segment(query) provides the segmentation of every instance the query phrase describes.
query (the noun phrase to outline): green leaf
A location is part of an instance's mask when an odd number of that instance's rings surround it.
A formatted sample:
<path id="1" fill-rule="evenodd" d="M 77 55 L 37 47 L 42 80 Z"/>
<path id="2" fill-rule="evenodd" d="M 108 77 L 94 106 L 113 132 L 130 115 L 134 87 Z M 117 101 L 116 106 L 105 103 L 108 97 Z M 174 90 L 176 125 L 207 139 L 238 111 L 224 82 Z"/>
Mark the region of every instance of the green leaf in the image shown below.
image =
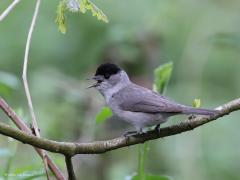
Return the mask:
<path id="1" fill-rule="evenodd" d="M 56 13 L 57 15 L 55 21 L 58 27 L 58 29 L 61 33 L 65 34 L 66 32 L 66 28 L 65 21 L 66 17 L 65 14 L 66 8 L 66 4 L 64 0 L 63 0 L 59 2 Z"/>
<path id="2" fill-rule="evenodd" d="M 194 99 L 192 106 L 196 108 L 199 108 L 201 105 L 201 100 L 199 99 Z"/>
<path id="3" fill-rule="evenodd" d="M 66 32 L 66 14 L 65 16 L 66 10 L 67 10 L 74 13 L 76 12 L 80 12 L 84 13 L 87 11 L 91 11 L 92 15 L 97 17 L 98 20 L 101 20 L 107 23 L 108 23 L 108 19 L 106 15 L 103 13 L 101 9 L 100 9 L 93 3 L 89 0 L 61 0 L 58 5 L 57 8 L 56 15 L 57 13 L 55 21 L 58 27 L 58 29 L 61 33 L 65 34 Z"/>
<path id="4" fill-rule="evenodd" d="M 96 116 L 96 123 L 101 123 L 105 121 L 107 119 L 112 116 L 112 112 L 109 107 L 104 106 Z"/>
<path id="5" fill-rule="evenodd" d="M 101 20 L 105 22 L 106 23 L 108 23 L 108 19 L 106 15 L 103 13 L 101 9 L 100 9 L 93 3 L 89 0 L 81 0 L 80 3 L 80 10 L 83 14 L 84 13 L 88 10 L 91 11 L 92 15 L 97 17 L 98 20 Z"/>
<path id="6" fill-rule="evenodd" d="M 160 66 L 154 70 L 154 81 L 153 90 L 161 94 L 165 94 L 163 93 L 165 92 L 170 78 L 172 73 L 173 63 L 171 62 L 164 64 Z"/>

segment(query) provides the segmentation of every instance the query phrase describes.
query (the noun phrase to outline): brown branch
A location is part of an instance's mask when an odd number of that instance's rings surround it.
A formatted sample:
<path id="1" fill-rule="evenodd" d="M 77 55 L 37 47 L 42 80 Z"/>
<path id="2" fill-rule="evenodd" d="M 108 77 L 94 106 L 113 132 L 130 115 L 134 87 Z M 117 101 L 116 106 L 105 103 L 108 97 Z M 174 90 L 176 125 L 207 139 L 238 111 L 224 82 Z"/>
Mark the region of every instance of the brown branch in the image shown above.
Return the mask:
<path id="1" fill-rule="evenodd" d="M 33 133 L 32 132 L 30 128 L 23 122 L 11 108 L 1 97 L 0 100 L 0 106 L 1 108 L 5 113 L 13 122 L 19 129 L 29 134 Z M 46 158 L 48 165 L 50 169 L 54 175 L 58 180 L 65 180 L 65 178 L 62 174 L 60 170 L 58 168 L 52 161 L 48 155 L 46 153 Z M 41 154 L 41 149 L 37 148 L 35 148 L 36 151 L 43 160 L 42 152 Z"/>
<path id="2" fill-rule="evenodd" d="M 240 110 L 240 99 L 236 99 L 221 106 L 217 108 L 220 112 L 214 116 L 208 117 L 198 116 L 190 120 L 187 120 L 178 124 L 163 128 L 162 127 L 159 135 L 157 131 L 149 131 L 141 136 L 129 137 L 121 137 L 114 139 L 103 141 L 98 141 L 87 143 L 59 142 L 38 137 L 15 129 L 3 123 L 0 123 L 0 133 L 13 138 L 24 143 L 49 151 L 63 154 L 68 156 L 72 156 L 76 154 L 98 154 L 113 150 L 132 145 L 142 143 L 146 141 L 156 139 L 173 135 L 192 130 L 195 128 L 203 125 L 235 111 Z"/>
<path id="3" fill-rule="evenodd" d="M 71 156 L 67 156 L 66 154 L 65 159 L 66 164 L 68 173 L 68 179 L 71 180 L 76 180 L 76 179 L 73 166 L 72 161 L 72 157 Z"/>

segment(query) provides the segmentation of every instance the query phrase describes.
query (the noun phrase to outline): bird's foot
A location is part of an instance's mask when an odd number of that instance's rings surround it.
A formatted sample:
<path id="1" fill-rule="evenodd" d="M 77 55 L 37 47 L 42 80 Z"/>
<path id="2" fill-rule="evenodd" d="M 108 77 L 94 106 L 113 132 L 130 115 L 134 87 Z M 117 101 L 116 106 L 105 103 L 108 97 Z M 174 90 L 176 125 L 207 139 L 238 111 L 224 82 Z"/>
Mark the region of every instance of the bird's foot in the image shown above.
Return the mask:
<path id="1" fill-rule="evenodd" d="M 156 125 L 156 126 L 154 130 L 157 131 L 158 135 L 160 135 L 160 124 Z"/>
<path id="2" fill-rule="evenodd" d="M 141 135 L 145 133 L 141 130 L 143 129 L 138 130 L 140 131 L 128 131 L 123 134 L 124 137 L 127 137 Z"/>

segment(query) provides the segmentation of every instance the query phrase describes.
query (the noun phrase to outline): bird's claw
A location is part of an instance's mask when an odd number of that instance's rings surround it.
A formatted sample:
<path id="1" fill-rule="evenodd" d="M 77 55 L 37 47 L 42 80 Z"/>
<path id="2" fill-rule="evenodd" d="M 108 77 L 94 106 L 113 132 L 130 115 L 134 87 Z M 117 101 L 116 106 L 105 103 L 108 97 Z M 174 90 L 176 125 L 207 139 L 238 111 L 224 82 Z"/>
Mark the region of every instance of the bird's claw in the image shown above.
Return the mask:
<path id="1" fill-rule="evenodd" d="M 160 135 L 160 124 L 156 125 L 156 126 L 154 130 L 157 131 L 158 135 Z"/>
<path id="2" fill-rule="evenodd" d="M 142 131 L 128 131 L 124 133 L 123 136 L 125 137 L 136 136 L 144 134 L 144 132 Z"/>

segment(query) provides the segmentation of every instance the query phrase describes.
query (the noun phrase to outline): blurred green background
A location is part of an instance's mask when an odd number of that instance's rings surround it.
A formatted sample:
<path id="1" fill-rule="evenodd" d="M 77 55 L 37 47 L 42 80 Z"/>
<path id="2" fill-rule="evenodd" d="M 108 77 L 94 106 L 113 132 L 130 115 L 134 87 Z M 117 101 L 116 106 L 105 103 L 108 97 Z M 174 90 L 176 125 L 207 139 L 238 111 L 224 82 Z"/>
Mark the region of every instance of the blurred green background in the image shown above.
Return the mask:
<path id="1" fill-rule="evenodd" d="M 94 74 L 97 66 L 106 61 L 115 63 L 126 69 L 133 81 L 146 87 L 152 88 L 153 76 L 153 70 L 161 64 L 170 61 L 174 63 L 173 75 L 170 81 L 166 95 L 172 99 L 187 105 L 191 105 L 194 98 L 200 98 L 202 102 L 202 107 L 213 108 L 240 96 L 240 87 L 239 71 L 240 63 L 240 0 L 162 0 L 158 1 L 150 0 L 146 1 L 142 0 L 120 1 L 107 0 L 93 1 L 109 17 L 109 24 L 99 21 L 89 13 L 67 13 L 67 32 L 64 36 L 59 32 L 54 22 L 56 14 L 57 0 L 51 1 L 43 0 L 40 9 L 40 13 L 33 36 L 30 54 L 28 76 L 34 107 L 42 136 L 53 140 L 86 142 L 113 138 L 132 128 L 123 122 L 111 120 L 97 125 L 94 118 L 104 104 L 104 100 L 96 90 L 89 90 L 85 88 L 92 83 L 84 80 Z M 146 172 L 156 174 L 169 176 L 176 180 L 240 180 L 240 150 L 239 111 L 217 121 L 203 126 L 193 131 L 151 142 L 146 162 Z M 0 24 L 0 96 L 4 98 L 29 125 L 31 123 L 21 79 L 24 52 L 27 35 L 36 1 L 21 1 L 13 11 Z M 117 180 L 123 179 L 137 171 L 137 145 L 132 147 L 120 149 L 100 155 L 79 155 L 74 157 L 75 171 L 79 179 L 98 180 L 96 179 Z M 43 170 L 42 162 L 31 147 L 0 135 L 0 173 L 35 172 L 41 174 Z M 49 154 L 61 169 L 66 173 L 64 159 L 61 155 Z M 0 0 L 0 13 L 12 2 L 7 0 Z M 185 116 L 179 116 L 168 121 L 165 125 L 169 125 L 180 122 Z M 1 111 L 0 116 L 3 122 L 11 123 Z M 10 180 L 18 177 L 9 177 Z"/>

